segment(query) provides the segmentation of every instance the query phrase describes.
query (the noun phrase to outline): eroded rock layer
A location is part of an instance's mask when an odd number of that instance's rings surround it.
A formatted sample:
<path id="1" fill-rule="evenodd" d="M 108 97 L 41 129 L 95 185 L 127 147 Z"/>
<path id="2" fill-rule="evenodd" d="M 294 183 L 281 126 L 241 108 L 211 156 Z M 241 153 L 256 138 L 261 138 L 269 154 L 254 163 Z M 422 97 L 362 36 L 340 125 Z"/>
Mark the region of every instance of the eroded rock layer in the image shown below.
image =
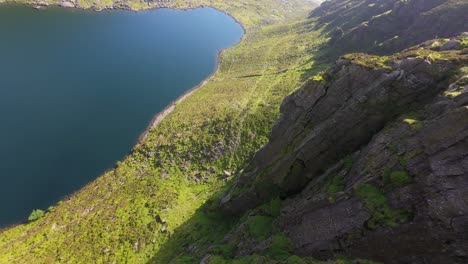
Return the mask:
<path id="1" fill-rule="evenodd" d="M 282 115 L 275 125 L 269 142 L 257 153 L 252 161 L 237 178 L 234 188 L 222 199 L 221 207 L 226 213 L 239 215 L 277 195 L 285 199 L 278 223 L 281 229 L 293 242 L 296 254 L 327 259 L 339 253 L 354 258 L 364 258 L 390 263 L 466 263 L 468 259 L 468 70 L 468 52 L 463 43 L 466 35 L 449 40 L 433 40 L 389 57 L 381 57 L 359 54 L 345 55 L 328 71 L 315 77 L 286 99 L 281 108 Z"/>

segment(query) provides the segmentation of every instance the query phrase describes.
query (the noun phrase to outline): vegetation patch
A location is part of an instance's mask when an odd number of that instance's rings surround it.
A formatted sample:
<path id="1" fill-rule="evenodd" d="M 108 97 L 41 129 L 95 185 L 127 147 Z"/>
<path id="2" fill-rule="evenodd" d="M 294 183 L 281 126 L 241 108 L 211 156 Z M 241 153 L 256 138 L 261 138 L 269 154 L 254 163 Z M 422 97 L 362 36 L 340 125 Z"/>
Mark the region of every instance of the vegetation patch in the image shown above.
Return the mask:
<path id="1" fill-rule="evenodd" d="M 421 49 L 413 50 L 398 55 L 395 57 L 408 56 L 414 56 L 418 58 L 422 58 L 427 60 L 431 62 L 435 62 L 439 60 L 456 60 L 460 58 L 459 53 L 450 50 L 448 51 L 440 51 L 440 52 L 422 48 Z"/>
<path id="2" fill-rule="evenodd" d="M 411 182 L 411 178 L 410 177 L 406 171 L 395 171 L 390 174 L 390 181 L 392 185 L 400 187 L 408 184 Z"/>
<path id="3" fill-rule="evenodd" d="M 383 180 L 385 185 L 388 185 L 392 187 L 401 187 L 406 185 L 410 183 L 412 179 L 406 171 L 399 170 L 395 171 L 391 171 L 387 168 L 384 173 L 384 175 Z"/>
<path id="4" fill-rule="evenodd" d="M 354 54 L 349 54 L 342 57 L 345 59 L 350 60 L 359 65 L 372 69 L 381 69 L 390 70 L 392 69 L 390 65 L 388 64 L 389 62 L 389 57 L 387 56 L 377 56 L 361 53 L 356 53 Z"/>
<path id="5" fill-rule="evenodd" d="M 454 98 L 460 95 L 461 95 L 461 91 L 446 91 L 448 92 L 444 92 L 444 95 L 447 97 Z"/>
<path id="6" fill-rule="evenodd" d="M 453 89 L 449 91 L 445 91 L 444 94 L 447 97 L 454 98 L 462 94 L 462 92 L 464 88 L 468 83 L 468 76 L 466 75 L 464 76 L 463 76 L 453 85 L 457 85 Z"/>
<path id="7" fill-rule="evenodd" d="M 224 258 L 229 259 L 234 257 L 234 254 L 235 246 L 230 244 L 221 244 L 219 245 L 215 245 L 211 247 L 210 253 L 213 254 L 220 256 L 221 256 Z"/>
<path id="8" fill-rule="evenodd" d="M 467 85 L 468 85 L 468 76 L 466 76 L 468 75 L 464 76 L 459 80 L 457 82 L 458 87 L 457 90 L 461 90 L 462 88 L 463 87 Z"/>
<path id="9" fill-rule="evenodd" d="M 39 209 L 34 209 L 36 210 L 33 210 L 28 218 L 28 221 L 35 221 L 41 218 L 45 215 L 45 212 L 44 211 Z"/>
<path id="10" fill-rule="evenodd" d="M 461 38 L 460 43 L 461 47 L 464 48 L 468 48 L 468 38 Z"/>
<path id="11" fill-rule="evenodd" d="M 312 80 L 317 82 L 324 83 L 329 82 L 331 80 L 331 76 L 327 72 L 323 71 L 319 73 L 318 74 L 311 77 Z"/>
<path id="12" fill-rule="evenodd" d="M 355 189 L 356 195 L 360 198 L 371 215 L 371 219 L 367 223 L 367 227 L 370 229 L 376 229 L 380 227 L 395 227 L 412 219 L 412 213 L 405 210 L 395 210 L 390 207 L 385 196 L 379 189 L 374 186 L 370 184 L 361 184 Z"/>
<path id="13" fill-rule="evenodd" d="M 258 214 L 263 215 L 271 216 L 271 217 L 275 218 L 280 215 L 281 205 L 281 201 L 279 197 L 277 197 L 273 199 L 259 207 L 258 206 L 257 212 L 258 210 Z"/>
<path id="14" fill-rule="evenodd" d="M 344 190 L 345 186 L 345 183 L 344 178 L 345 177 L 336 175 L 336 176 L 333 177 L 331 181 L 327 187 L 327 192 L 329 195 L 333 195 Z"/>
<path id="15" fill-rule="evenodd" d="M 293 249 L 293 245 L 289 239 L 286 235 L 282 233 L 278 233 L 272 237 L 272 241 L 270 246 L 268 250 L 267 251 L 266 255 L 274 259 L 282 260 L 286 260 L 290 256 Z"/>
<path id="16" fill-rule="evenodd" d="M 411 113 L 404 116 L 403 115 L 402 121 L 407 124 L 413 129 L 415 130 L 419 130 L 421 129 L 423 124 L 422 123 L 419 119 L 420 119 L 420 116 L 416 113 Z"/>
<path id="17" fill-rule="evenodd" d="M 326 191 L 328 195 L 328 199 L 330 203 L 335 203 L 337 193 L 344 191 L 345 185 L 345 180 L 343 176 L 341 176 L 335 175 L 328 184 L 326 188 Z"/>
<path id="18" fill-rule="evenodd" d="M 272 234 L 274 217 L 267 216 L 257 215 L 248 219 L 248 222 L 247 222 L 249 234 L 254 238 L 259 241 L 265 240 L 267 238 Z"/>

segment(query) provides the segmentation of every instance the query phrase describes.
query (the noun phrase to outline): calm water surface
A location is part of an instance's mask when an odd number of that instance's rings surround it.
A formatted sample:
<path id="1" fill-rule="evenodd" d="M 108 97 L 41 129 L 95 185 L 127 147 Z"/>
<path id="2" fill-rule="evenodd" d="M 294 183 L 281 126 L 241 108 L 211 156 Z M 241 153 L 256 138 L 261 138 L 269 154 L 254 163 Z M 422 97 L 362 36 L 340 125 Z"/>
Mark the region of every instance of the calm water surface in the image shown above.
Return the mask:
<path id="1" fill-rule="evenodd" d="M 136 13 L 127 11 L 96 12 L 51 8 L 44 11 L 36 11 L 30 8 L 14 6 L 0 6 L 0 227 L 25 220 L 33 208 L 44 209 L 94 179 L 126 155 L 154 115 L 173 100 L 208 76 L 215 69 L 215 58 L 218 50 L 231 46 L 239 41 L 243 33 L 242 28 L 231 18 L 218 11 L 209 8 L 186 11 L 163 9 Z"/>

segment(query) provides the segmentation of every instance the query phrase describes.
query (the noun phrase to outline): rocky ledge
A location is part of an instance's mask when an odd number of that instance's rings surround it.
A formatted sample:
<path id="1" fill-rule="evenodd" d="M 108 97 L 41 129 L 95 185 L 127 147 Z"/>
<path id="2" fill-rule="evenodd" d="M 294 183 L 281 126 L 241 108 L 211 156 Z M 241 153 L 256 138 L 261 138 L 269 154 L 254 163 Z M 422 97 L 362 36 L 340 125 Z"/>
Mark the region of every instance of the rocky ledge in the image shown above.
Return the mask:
<path id="1" fill-rule="evenodd" d="M 277 223 L 293 243 L 296 254 L 327 259 L 338 253 L 353 258 L 363 258 L 390 263 L 468 263 L 468 138 L 468 41 L 466 34 L 457 38 L 432 40 L 394 55 L 385 57 L 356 54 L 344 56 L 328 71 L 314 77 L 296 92 L 286 98 L 281 108 L 281 117 L 274 126 L 270 140 L 255 156 L 250 164 L 237 176 L 232 189 L 221 199 L 221 209 L 228 214 L 239 215 L 275 197 L 283 198 L 283 207 Z"/>

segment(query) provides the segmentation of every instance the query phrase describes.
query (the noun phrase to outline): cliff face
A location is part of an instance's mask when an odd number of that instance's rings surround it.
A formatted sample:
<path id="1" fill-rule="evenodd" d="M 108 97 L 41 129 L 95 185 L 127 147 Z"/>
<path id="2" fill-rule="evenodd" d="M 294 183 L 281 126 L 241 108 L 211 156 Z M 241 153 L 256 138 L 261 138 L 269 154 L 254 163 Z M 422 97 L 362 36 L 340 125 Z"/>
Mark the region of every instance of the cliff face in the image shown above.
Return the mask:
<path id="1" fill-rule="evenodd" d="M 280 228 L 293 242 L 296 254 L 327 259 L 338 253 L 355 258 L 366 258 L 387 263 L 466 263 L 468 259 L 468 237 L 468 125 L 468 53 L 465 36 L 449 40 L 433 40 L 389 57 L 380 57 L 361 54 L 347 55 L 338 60 L 334 66 L 323 74 L 314 77 L 300 89 L 285 99 L 281 108 L 282 115 L 275 125 L 269 142 L 257 154 L 236 180 L 234 188 L 222 200 L 222 209 L 228 214 L 240 214 L 277 195 L 285 199 L 278 221 Z"/>
<path id="2" fill-rule="evenodd" d="M 468 9 L 468 2 L 463 0 L 409 0 L 405 1 L 393 0 L 336 0 L 325 2 L 311 13 L 311 18 L 317 19 L 320 25 L 325 26 L 332 38 L 331 43 L 335 52 L 345 53 L 363 51 L 378 54 L 390 54 L 431 39 L 443 37 L 454 37 L 467 30 L 466 24 Z"/>

